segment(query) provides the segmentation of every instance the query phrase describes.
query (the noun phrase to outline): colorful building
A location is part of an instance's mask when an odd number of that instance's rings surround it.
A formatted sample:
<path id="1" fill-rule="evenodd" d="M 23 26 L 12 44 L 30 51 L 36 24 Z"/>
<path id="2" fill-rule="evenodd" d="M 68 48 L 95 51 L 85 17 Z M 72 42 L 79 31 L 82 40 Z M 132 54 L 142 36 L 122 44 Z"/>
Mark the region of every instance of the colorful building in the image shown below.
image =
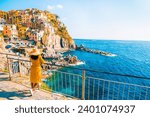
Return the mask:
<path id="1" fill-rule="evenodd" d="M 44 34 L 44 31 L 43 30 L 31 29 L 33 30 L 29 29 L 28 29 L 26 33 L 26 38 L 27 36 L 29 40 L 34 40 L 36 42 L 41 41 L 42 38 Z"/>
<path id="2" fill-rule="evenodd" d="M 29 39 L 32 40 L 37 41 L 37 31 L 33 30 L 32 30 L 30 34 L 30 35 Z"/>
<path id="3" fill-rule="evenodd" d="M 3 27 L 5 23 L 6 25 L 6 21 L 2 18 L 0 18 L 0 33 L 1 35 L 3 31 Z"/>
<path id="4" fill-rule="evenodd" d="M 18 38 L 18 33 L 17 29 L 15 25 L 11 25 L 10 30 L 11 28 L 11 37 L 9 38 L 14 39 Z"/>
<path id="5" fill-rule="evenodd" d="M 23 14 L 25 15 L 21 15 L 22 21 L 22 23 L 26 23 L 31 22 L 31 18 L 32 16 L 28 14 Z"/>
<path id="6" fill-rule="evenodd" d="M 10 38 L 11 34 L 11 32 L 10 25 L 7 24 L 3 26 L 3 33 L 4 37 Z"/>
<path id="7" fill-rule="evenodd" d="M 3 31 L 2 32 L 5 38 L 6 37 L 12 39 L 19 37 L 18 36 L 18 32 L 15 25 L 11 25 L 8 24 L 4 25 L 3 26 Z"/>
<path id="8" fill-rule="evenodd" d="M 6 20 L 8 20 L 8 13 L 3 11 L 0 11 L 0 18 L 2 18 Z"/>
<path id="9" fill-rule="evenodd" d="M 28 28 L 26 27 L 20 26 L 22 27 L 19 27 L 18 32 L 18 36 L 21 40 L 22 39 L 26 38 L 26 32 Z"/>
<path id="10" fill-rule="evenodd" d="M 0 25 L 0 32 L 2 35 L 3 29 L 3 25 Z"/>
<path id="11" fill-rule="evenodd" d="M 0 25 L 2 25 L 6 24 L 6 20 L 2 18 L 0 18 Z"/>

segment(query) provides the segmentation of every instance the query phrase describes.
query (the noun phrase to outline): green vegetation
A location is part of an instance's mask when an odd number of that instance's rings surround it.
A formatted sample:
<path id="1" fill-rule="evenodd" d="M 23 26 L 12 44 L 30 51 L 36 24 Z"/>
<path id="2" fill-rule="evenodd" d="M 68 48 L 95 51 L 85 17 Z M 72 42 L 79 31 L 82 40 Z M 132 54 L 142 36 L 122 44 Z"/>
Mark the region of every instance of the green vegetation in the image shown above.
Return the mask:
<path id="1" fill-rule="evenodd" d="M 52 91 L 43 81 L 40 87 L 40 88 L 44 90 L 52 92 L 50 91 Z"/>

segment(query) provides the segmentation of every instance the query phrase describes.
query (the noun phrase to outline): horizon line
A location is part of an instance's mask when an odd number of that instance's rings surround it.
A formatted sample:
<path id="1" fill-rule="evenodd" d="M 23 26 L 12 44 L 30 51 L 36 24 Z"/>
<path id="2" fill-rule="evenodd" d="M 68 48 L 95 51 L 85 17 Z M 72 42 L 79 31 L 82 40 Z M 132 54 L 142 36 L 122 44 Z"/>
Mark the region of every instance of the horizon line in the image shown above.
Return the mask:
<path id="1" fill-rule="evenodd" d="M 74 38 L 72 39 L 83 40 L 104 40 L 108 41 L 106 40 L 111 41 L 150 41 L 150 38 L 149 40 L 145 39 L 104 39 L 90 38 Z"/>

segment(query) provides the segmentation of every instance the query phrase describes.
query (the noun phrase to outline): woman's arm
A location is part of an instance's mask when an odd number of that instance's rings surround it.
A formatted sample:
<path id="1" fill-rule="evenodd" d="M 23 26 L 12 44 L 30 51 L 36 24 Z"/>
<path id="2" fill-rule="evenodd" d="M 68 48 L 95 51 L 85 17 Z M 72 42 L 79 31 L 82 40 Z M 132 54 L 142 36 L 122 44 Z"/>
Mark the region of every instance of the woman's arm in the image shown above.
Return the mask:
<path id="1" fill-rule="evenodd" d="M 40 58 L 40 62 L 41 64 L 45 63 L 45 62 L 41 55 L 39 56 Z"/>

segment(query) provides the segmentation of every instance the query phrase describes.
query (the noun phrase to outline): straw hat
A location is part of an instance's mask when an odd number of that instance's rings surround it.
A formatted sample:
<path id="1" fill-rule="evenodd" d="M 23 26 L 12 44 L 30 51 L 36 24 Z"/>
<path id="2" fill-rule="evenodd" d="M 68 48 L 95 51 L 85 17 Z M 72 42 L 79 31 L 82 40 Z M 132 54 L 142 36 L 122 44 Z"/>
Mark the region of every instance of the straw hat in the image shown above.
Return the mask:
<path id="1" fill-rule="evenodd" d="M 42 52 L 38 49 L 37 48 L 33 48 L 31 52 L 29 52 L 29 55 L 40 55 L 41 53 Z"/>

